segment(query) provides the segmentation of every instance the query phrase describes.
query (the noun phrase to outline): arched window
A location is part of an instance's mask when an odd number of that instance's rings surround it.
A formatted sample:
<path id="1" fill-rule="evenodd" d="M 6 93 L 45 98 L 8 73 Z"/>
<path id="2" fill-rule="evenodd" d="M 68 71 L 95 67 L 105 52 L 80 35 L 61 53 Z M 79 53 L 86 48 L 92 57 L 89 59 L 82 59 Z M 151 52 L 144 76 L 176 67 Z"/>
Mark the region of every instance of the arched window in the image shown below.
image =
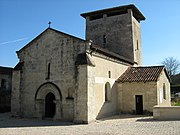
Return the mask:
<path id="1" fill-rule="evenodd" d="M 49 63 L 48 62 L 47 69 L 47 75 L 46 79 L 50 79 L 50 73 L 51 69 L 49 68 L 51 68 L 51 64 Z"/>
<path id="2" fill-rule="evenodd" d="M 106 46 L 106 35 L 103 35 L 103 43 L 105 49 Z"/>
<path id="3" fill-rule="evenodd" d="M 108 71 L 108 77 L 111 78 L 111 71 Z"/>
<path id="4" fill-rule="evenodd" d="M 105 103 L 107 101 L 111 101 L 111 92 L 110 83 L 108 81 L 105 85 Z"/>
<path id="5" fill-rule="evenodd" d="M 139 50 L 139 43 L 137 39 L 137 50 Z"/>
<path id="6" fill-rule="evenodd" d="M 164 82 L 163 85 L 163 99 L 166 99 L 166 87 Z"/>

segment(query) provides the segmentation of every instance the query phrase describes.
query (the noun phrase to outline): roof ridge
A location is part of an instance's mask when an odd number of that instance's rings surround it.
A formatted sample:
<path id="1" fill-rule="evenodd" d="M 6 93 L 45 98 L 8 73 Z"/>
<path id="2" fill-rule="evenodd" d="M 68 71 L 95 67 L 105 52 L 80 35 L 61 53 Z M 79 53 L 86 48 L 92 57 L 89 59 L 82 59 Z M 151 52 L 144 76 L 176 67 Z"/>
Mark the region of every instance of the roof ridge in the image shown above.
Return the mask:
<path id="1" fill-rule="evenodd" d="M 20 52 L 31 45 L 34 41 L 41 37 L 46 31 L 51 30 L 55 32 L 61 33 L 61 34 L 72 37 L 73 38 L 75 38 L 82 41 L 87 41 L 85 40 L 72 35 L 68 34 L 64 32 L 62 32 L 58 30 L 51 28 L 47 28 L 39 34 L 29 42 L 19 50 L 15 52 L 18 52 L 16 53 Z"/>
<path id="2" fill-rule="evenodd" d="M 166 67 L 164 65 L 161 65 L 157 66 L 144 66 L 132 67 L 130 68 L 153 68 L 162 67 Z"/>
<path id="3" fill-rule="evenodd" d="M 73 35 L 66 33 L 56 29 L 52 28 L 46 28 L 52 30 L 59 33 L 72 37 L 83 41 L 87 41 L 86 40 Z"/>

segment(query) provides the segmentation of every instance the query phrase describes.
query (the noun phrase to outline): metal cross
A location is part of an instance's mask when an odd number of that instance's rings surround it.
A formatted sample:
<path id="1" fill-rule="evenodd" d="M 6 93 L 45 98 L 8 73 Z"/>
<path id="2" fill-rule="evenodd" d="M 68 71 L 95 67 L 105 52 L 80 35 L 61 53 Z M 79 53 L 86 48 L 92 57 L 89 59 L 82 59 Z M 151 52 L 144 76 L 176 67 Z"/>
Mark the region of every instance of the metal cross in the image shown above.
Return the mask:
<path id="1" fill-rule="evenodd" d="M 49 24 L 49 28 L 50 28 L 51 22 L 50 20 L 48 23 Z"/>

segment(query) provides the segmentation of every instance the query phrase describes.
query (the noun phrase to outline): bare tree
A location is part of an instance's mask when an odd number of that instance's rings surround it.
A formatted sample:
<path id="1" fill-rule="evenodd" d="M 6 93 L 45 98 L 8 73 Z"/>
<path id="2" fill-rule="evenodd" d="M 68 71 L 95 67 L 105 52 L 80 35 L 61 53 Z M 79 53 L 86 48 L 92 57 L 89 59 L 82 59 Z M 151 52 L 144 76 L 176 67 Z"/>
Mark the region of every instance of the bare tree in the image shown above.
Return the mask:
<path id="1" fill-rule="evenodd" d="M 163 66 L 164 64 L 170 76 L 171 77 L 177 73 L 180 67 L 180 62 L 176 59 L 172 57 L 169 57 L 167 58 L 163 61 L 162 62 Z"/>

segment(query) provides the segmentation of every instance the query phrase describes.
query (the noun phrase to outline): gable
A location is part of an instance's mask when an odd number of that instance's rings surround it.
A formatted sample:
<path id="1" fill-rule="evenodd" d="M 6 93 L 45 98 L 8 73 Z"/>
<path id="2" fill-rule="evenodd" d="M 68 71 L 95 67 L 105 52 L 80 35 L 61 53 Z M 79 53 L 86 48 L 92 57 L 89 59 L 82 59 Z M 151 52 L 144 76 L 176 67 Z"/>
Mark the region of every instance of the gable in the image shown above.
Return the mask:
<path id="1" fill-rule="evenodd" d="M 16 52 L 18 53 L 24 50 L 30 46 L 44 35 L 48 33 L 48 31 L 50 31 L 54 32 L 58 34 L 62 34 L 61 35 L 69 37 L 74 39 L 79 40 L 84 42 L 85 40 L 82 39 L 74 36 L 72 35 L 67 34 L 63 32 L 50 28 L 48 28 L 45 30 L 36 37 L 26 45 L 18 51 Z"/>
<path id="2" fill-rule="evenodd" d="M 35 53 L 31 51 L 35 49 L 31 49 L 34 48 L 39 48 L 39 49 L 43 47 L 43 46 L 45 47 L 47 46 L 44 44 L 49 44 L 51 43 L 46 43 L 50 41 L 47 41 L 47 42 L 41 40 L 44 38 L 51 40 L 51 41 L 49 42 L 53 42 L 52 40 L 60 40 L 60 37 L 64 37 L 65 39 L 67 36 L 67 39 L 71 39 L 76 42 L 85 43 L 87 43 L 87 41 L 83 39 L 76 37 L 72 35 L 67 34 L 63 32 L 50 28 L 48 28 L 45 30 L 31 41 L 26 45 L 18 51 L 17 52 L 18 55 L 23 62 L 25 60 L 22 60 L 24 53 L 20 53 L 22 52 L 28 48 L 29 48 L 28 51 L 28 55 L 30 55 L 32 58 L 33 56 L 31 55 L 34 55 L 35 54 L 30 54 L 31 53 Z M 124 62 L 129 64 L 132 65 L 135 63 L 129 59 L 126 58 L 106 49 L 101 48 L 96 45 L 91 45 L 90 48 L 92 51 L 96 51 L 106 56 L 117 59 Z M 44 42 L 42 47 L 42 45 L 39 45 L 43 43 L 41 42 Z M 59 35 L 56 37 L 54 36 Z M 48 34 L 51 33 L 53 34 Z M 50 44 L 52 45 L 52 43 Z"/>

